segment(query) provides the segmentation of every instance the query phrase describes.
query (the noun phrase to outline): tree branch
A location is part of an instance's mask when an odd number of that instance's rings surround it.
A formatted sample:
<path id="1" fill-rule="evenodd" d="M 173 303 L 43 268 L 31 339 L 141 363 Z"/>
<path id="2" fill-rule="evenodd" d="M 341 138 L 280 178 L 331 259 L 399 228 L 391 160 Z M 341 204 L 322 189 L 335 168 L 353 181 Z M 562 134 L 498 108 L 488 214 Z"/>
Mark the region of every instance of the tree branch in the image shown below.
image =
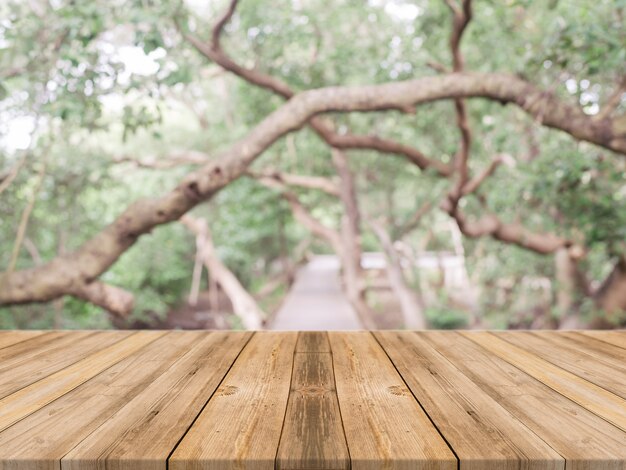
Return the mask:
<path id="1" fill-rule="evenodd" d="M 427 158 L 424 154 L 409 146 L 375 136 L 335 133 L 333 121 L 315 116 L 309 123 L 316 133 L 332 147 L 340 149 L 369 149 L 401 156 L 407 159 L 422 169 L 431 167 L 442 176 L 447 176 L 452 172 L 452 168 L 444 163 Z M 217 21 L 212 30 L 211 43 L 207 44 L 191 34 L 183 33 L 184 37 L 203 55 L 227 70 L 242 78 L 248 82 L 270 91 L 289 100 L 295 94 L 288 84 L 280 79 L 258 71 L 242 67 L 230 58 L 223 50 L 220 43 L 221 34 L 225 25 L 235 12 L 237 0 L 232 0 L 223 16 Z M 397 108 L 402 111 L 406 111 L 410 106 L 403 105 Z"/>
<path id="2" fill-rule="evenodd" d="M 550 233 L 538 234 L 530 231 L 519 224 L 505 224 L 494 214 L 489 213 L 474 221 L 469 221 L 459 210 L 459 202 L 463 197 L 476 191 L 504 160 L 502 156 L 495 157 L 489 166 L 481 173 L 474 178 L 470 180 L 468 163 L 471 143 L 471 133 L 468 120 L 466 105 L 463 99 L 457 98 L 455 104 L 457 119 L 457 123 L 461 136 L 461 145 L 456 158 L 457 180 L 443 205 L 444 210 L 455 219 L 462 233 L 471 238 L 488 236 L 506 243 L 513 244 L 543 254 L 552 253 L 564 247 L 570 247 L 573 243 L 569 240 Z M 464 59 L 460 49 L 460 45 L 463 34 L 472 17 L 471 0 L 462 0 L 461 6 L 454 0 L 445 0 L 453 14 L 453 26 L 450 40 L 450 44 L 453 60 L 453 68 L 456 73 L 462 72 L 464 68 Z"/>
<path id="3" fill-rule="evenodd" d="M 6 272 L 8 274 L 12 272 L 15 268 L 26 232 L 32 211 L 33 210 L 42 184 L 46 173 L 46 162 L 44 160 L 38 173 L 36 182 L 26 206 L 22 214 L 15 239 L 11 256 Z"/>
<path id="4" fill-rule="evenodd" d="M 433 207 L 433 201 L 427 201 L 419 207 L 414 213 L 398 230 L 396 239 L 400 240 L 416 228 L 420 223 L 425 215 L 430 212 Z"/>
<path id="5" fill-rule="evenodd" d="M 620 104 L 623 96 L 626 92 L 626 74 L 621 79 L 616 88 L 600 111 L 600 112 L 595 115 L 595 119 L 600 120 L 606 119 L 610 117 Z"/>
<path id="6" fill-rule="evenodd" d="M 229 5 L 227 9 L 223 14 L 217 21 L 212 29 L 212 46 L 217 49 L 220 49 L 220 38 L 223 30 L 225 26 L 230 20 L 234 14 L 239 0 L 231 0 Z"/>
<path id="7" fill-rule="evenodd" d="M 464 59 L 460 51 L 460 43 L 464 32 L 472 17 L 471 0 L 461 0 L 461 5 L 458 4 L 456 0 L 445 0 L 447 5 L 451 10 L 453 14 L 453 27 L 450 39 L 450 45 L 453 57 L 453 69 L 456 73 L 464 69 Z"/>
<path id="8" fill-rule="evenodd" d="M 260 171 L 248 171 L 247 174 L 251 177 L 257 179 L 271 179 L 289 186 L 295 186 L 308 189 L 318 190 L 337 197 L 339 196 L 339 188 L 337 182 L 331 179 L 323 177 L 309 176 L 285 173 L 272 169 L 267 169 Z"/>
<path id="9" fill-rule="evenodd" d="M 551 92 L 544 92 L 517 76 L 497 73 L 489 74 L 462 74 L 452 73 L 443 76 L 426 78 L 421 80 L 440 80 L 447 83 L 453 81 L 466 82 L 460 77 L 469 76 L 481 76 L 485 82 L 468 87 L 469 83 L 457 83 L 457 93 L 447 93 L 431 100 L 477 97 L 487 98 L 504 104 L 513 103 L 538 120 L 540 124 L 564 131 L 577 139 L 590 142 L 622 154 L 626 155 L 626 129 L 622 123 L 612 119 L 593 120 L 583 112 L 581 108 L 563 102 Z M 407 152 L 407 146 L 373 136 L 341 135 L 334 132 L 332 124 L 324 119 L 320 128 L 318 120 L 314 119 L 310 123 L 316 132 L 333 147 L 348 149 L 365 148 L 403 156 L 422 168 L 432 167 L 443 176 L 449 176 L 452 170 L 448 165 L 429 159 L 418 151 Z M 209 44 L 186 32 L 182 32 L 183 36 L 205 57 L 247 81 L 290 100 L 295 94 L 284 81 L 255 70 L 248 69 L 237 64 L 225 54 L 218 42 Z M 387 109 L 404 110 L 420 103 L 404 103 Z M 218 21 L 212 32 L 219 37 L 225 22 Z M 470 8 L 469 0 L 464 0 L 464 10 Z M 236 8 L 236 1 L 232 1 L 231 8 Z M 460 33 L 465 30 L 466 23 Z M 226 19 L 232 17 L 232 12 Z"/>
<path id="10" fill-rule="evenodd" d="M 24 152 L 20 159 L 10 169 L 7 173 L 0 178 L 0 195 L 10 186 L 14 179 L 18 176 L 19 172 L 25 163 L 27 159 L 28 153 Z"/>
<path id="11" fill-rule="evenodd" d="M 379 241 L 387 260 L 387 266 L 386 268 L 388 279 L 393 290 L 400 303 L 403 316 L 404 327 L 410 329 L 417 329 L 422 330 L 428 328 L 428 323 L 424 313 L 424 306 L 421 298 L 407 283 L 401 261 L 393 242 L 383 225 L 377 221 L 373 220 L 367 220 L 368 224 Z"/>
<path id="12" fill-rule="evenodd" d="M 245 328 L 249 330 L 257 330 L 261 328 L 263 319 L 266 316 L 250 293 L 244 288 L 235 275 L 221 260 L 217 254 L 206 220 L 195 218 L 189 215 L 184 215 L 180 220 L 202 243 L 200 250 L 200 255 L 211 276 L 222 288 L 232 303 L 234 312 L 241 320 Z"/>
<path id="13" fill-rule="evenodd" d="M 551 233 L 536 233 L 529 230 L 518 223 L 504 224 L 496 215 L 491 213 L 484 215 L 479 219 L 475 221 L 470 221 L 457 209 L 451 216 L 455 219 L 462 233 L 471 238 L 476 238 L 484 236 L 489 236 L 495 239 L 506 243 L 513 244 L 540 254 L 546 254 L 553 253 L 559 249 L 564 247 L 569 248 L 574 248 L 574 243 L 570 240 Z"/>
<path id="14" fill-rule="evenodd" d="M 479 188 L 489 177 L 493 175 L 499 166 L 504 163 L 511 165 L 513 164 L 512 158 L 508 155 L 497 155 L 491 162 L 482 172 L 467 182 L 462 189 L 462 195 L 465 196 L 476 192 Z"/>
<path id="15" fill-rule="evenodd" d="M 175 188 L 161 197 L 137 201 L 126 209 L 117 219 L 73 253 L 57 257 L 45 265 L 0 276 L 0 305 L 38 301 L 48 301 L 69 293 L 77 286 L 91 283 L 114 263 L 142 235 L 160 225 L 174 221 L 199 203 L 208 200 L 223 187 L 244 174 L 250 164 L 279 138 L 305 125 L 312 116 L 325 112 L 382 111 L 444 99 L 483 97 L 514 103 L 531 114 L 535 108 L 538 97 L 549 103 L 543 116 L 544 124 L 559 128 L 577 137 L 626 153 L 626 134 L 620 137 L 611 134 L 604 124 L 592 120 L 577 108 L 564 103 L 551 94 L 543 94 L 520 78 L 505 74 L 454 73 L 449 75 L 376 85 L 349 87 L 330 87 L 307 91 L 295 96 L 263 120 L 242 139 L 197 170 L 191 173 Z"/>
<path id="16" fill-rule="evenodd" d="M 536 233 L 529 230 L 518 223 L 505 224 L 494 213 L 487 213 L 477 220 L 471 221 L 460 211 L 458 203 L 462 197 L 474 193 L 495 171 L 502 163 L 511 164 L 511 157 L 507 155 L 501 155 L 494 158 L 488 167 L 466 184 L 462 189 L 461 197 L 457 201 L 449 197 L 442 203 L 442 209 L 450 215 L 456 222 L 463 235 L 473 238 L 488 236 L 503 242 L 516 245 L 541 254 L 553 253 L 562 248 L 568 248 L 573 256 L 581 257 L 584 250 L 569 239 L 550 233 Z"/>
<path id="17" fill-rule="evenodd" d="M 255 178 L 262 184 L 270 188 L 279 190 L 281 195 L 288 203 L 295 219 L 308 230 L 316 236 L 323 239 L 330 244 L 337 253 L 341 252 L 343 248 L 341 237 L 338 232 L 326 226 L 312 215 L 304 206 L 294 192 L 288 190 L 284 183 L 274 178 L 262 177 Z"/>
<path id="18" fill-rule="evenodd" d="M 134 305 L 134 296 L 129 292 L 121 288 L 98 281 L 95 281 L 90 283 L 78 285 L 68 291 L 67 293 L 81 299 L 100 307 L 111 313 L 121 317 L 126 317 L 132 312 Z"/>
<path id="19" fill-rule="evenodd" d="M 457 205 L 463 194 L 463 190 L 469 179 L 469 173 L 468 164 L 471 142 L 471 135 L 465 102 L 461 99 L 455 99 L 455 107 L 457 119 L 457 126 L 460 132 L 461 141 L 460 146 L 455 159 L 455 169 L 457 173 L 457 180 L 450 194 L 450 198 L 453 205 Z M 453 68 L 454 72 L 462 72 L 464 65 L 464 59 L 460 49 L 460 43 L 464 32 L 471 18 L 471 0 L 462 0 L 462 6 L 458 5 L 455 0 L 445 0 L 453 14 L 453 26 L 450 41 L 450 45 L 453 61 Z"/>

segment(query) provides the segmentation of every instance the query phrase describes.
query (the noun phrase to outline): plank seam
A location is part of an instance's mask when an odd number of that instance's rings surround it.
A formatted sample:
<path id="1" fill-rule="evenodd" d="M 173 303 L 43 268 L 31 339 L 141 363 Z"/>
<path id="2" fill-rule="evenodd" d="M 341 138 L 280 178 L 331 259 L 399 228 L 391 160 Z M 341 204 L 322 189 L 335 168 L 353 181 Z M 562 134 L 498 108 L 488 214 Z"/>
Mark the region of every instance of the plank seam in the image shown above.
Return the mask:
<path id="1" fill-rule="evenodd" d="M 591 339 L 614 347 L 626 350 L 626 347 L 607 341 L 606 341 L 600 337 L 590 335 L 585 331 L 571 331 L 577 335 L 578 335 L 587 339 Z M 626 330 L 608 330 L 608 332 L 619 332 L 623 331 L 626 336 Z"/>
<path id="2" fill-rule="evenodd" d="M 3 432 L 42 409 L 60 399 L 66 395 L 99 376 L 115 365 L 126 358 L 121 358 L 114 362 L 113 362 L 94 376 L 83 382 L 47 403 L 41 407 L 25 415 L 0 431 Z M 55 373 L 60 372 L 80 361 L 80 360 L 75 363 L 71 364 L 60 370 L 38 380 L 17 390 L 11 394 L 4 397 L 2 399 L 9 397 L 23 389 L 38 383 L 39 381 L 44 380 Z M 139 333 L 136 332 L 106 347 L 110 347 L 134 336 Z M 134 354 L 140 351 L 156 340 L 167 335 L 162 335 L 164 336 L 158 337 L 142 346 L 138 350 L 133 353 Z M 96 351 L 81 359 L 81 361 L 105 349 L 104 347 L 103 349 Z"/>
<path id="3" fill-rule="evenodd" d="M 294 371 L 296 354 L 299 341 L 302 333 L 298 331 L 294 345 L 294 351 L 293 351 L 291 368 L 289 380 L 288 396 L 284 411 L 280 434 L 276 451 L 274 459 L 274 469 L 277 470 L 279 469 L 278 460 L 278 453 L 280 449 L 286 420 L 287 412 L 292 396 L 293 375 Z"/>
<path id="4" fill-rule="evenodd" d="M 592 356 L 595 360 L 599 360 L 609 367 L 613 367 L 613 364 L 605 362 L 605 358 L 610 360 L 608 361 L 621 360 L 621 357 L 616 357 L 616 353 L 606 353 L 595 350 L 594 348 L 601 347 L 617 348 L 621 354 L 623 348 L 594 338 L 589 336 L 578 334 L 575 332 L 567 332 L 573 334 L 573 337 L 571 336 L 560 335 L 566 342 L 571 343 L 572 347 L 576 346 L 582 348 L 581 351 L 587 355 Z M 537 334 L 534 336 L 545 339 L 546 336 Z"/>
<path id="5" fill-rule="evenodd" d="M 55 371 L 51 372 L 44 376 L 39 378 L 34 382 L 28 383 L 6 395 L 0 395 L 0 399 L 6 398 L 16 393 L 25 388 L 35 384 L 40 381 L 45 379 L 51 375 L 60 372 L 69 367 L 70 367 L 92 355 L 97 353 L 108 347 L 112 346 L 125 339 L 133 335 L 132 334 L 128 336 L 121 339 L 99 349 L 95 350 L 83 357 L 77 358 L 73 362 L 69 363 L 64 367 Z M 90 339 L 94 336 L 99 332 L 94 330 L 94 331 L 83 339 L 83 341 Z M 45 349 L 39 352 L 44 355 L 50 353 L 51 351 Z M 15 344 L 20 344 L 24 342 L 25 341 L 20 342 Z M 61 346 L 61 348 L 66 348 L 65 346 Z M 52 343 L 56 340 L 52 340 L 51 343 Z M 34 339 L 33 337 L 28 339 Z M 54 348 L 51 350 L 54 351 Z"/>
<path id="6" fill-rule="evenodd" d="M 60 459 L 61 465 L 61 470 L 63 467 L 64 459 L 76 448 L 98 431 L 102 427 L 107 423 L 109 419 L 126 406 L 129 402 L 125 402 L 121 407 L 98 426 L 93 429 L 92 431 L 85 435 L 63 455 Z M 159 374 L 153 380 L 157 380 L 161 377 L 167 373 L 181 361 L 185 358 L 187 354 L 191 354 L 194 349 L 193 346 L 175 360 L 166 368 Z M 143 389 L 137 393 L 131 400 L 144 391 L 146 389 Z M 164 393 L 161 398 L 166 394 Z M 168 336 L 164 335 L 163 337 Z"/>
<path id="7" fill-rule="evenodd" d="M 536 332 L 530 331 L 529 333 L 535 338 L 545 343 L 550 343 L 551 336 L 556 336 L 570 347 L 575 350 L 577 354 L 592 364 L 595 362 L 605 367 L 622 372 L 626 372 L 626 368 L 622 367 L 624 363 L 617 365 L 613 364 L 614 361 L 620 361 L 620 359 L 606 354 L 595 351 L 582 339 L 577 339 L 562 335 L 558 333 L 549 336 L 540 335 Z M 602 388 L 610 393 L 626 400 L 626 395 L 620 395 L 612 390 L 608 390 L 605 386 L 589 379 L 581 376 L 576 372 L 567 368 L 558 365 L 547 358 L 542 356 L 543 359 L 560 368 Z M 556 346 L 560 349 L 565 349 L 557 343 Z M 528 352 L 527 348 L 516 345 Z"/>
<path id="8" fill-rule="evenodd" d="M 14 346 L 40 337 L 52 331 L 48 331 L 34 330 L 25 330 L 28 331 L 37 331 L 41 333 L 38 335 L 34 335 L 28 338 L 25 338 L 14 343 L 9 344 L 1 347 L 0 348 L 1 349 L 9 348 Z M 2 332 L 15 331 L 23 331 L 21 330 L 2 330 Z"/>
<path id="9" fill-rule="evenodd" d="M 332 368 L 333 380 L 335 384 L 335 397 L 337 401 L 337 405 L 339 412 L 339 416 L 343 433 L 344 438 L 346 445 L 346 449 L 348 453 L 348 470 L 352 470 L 352 459 L 349 446 L 342 412 L 341 407 L 341 403 L 338 397 L 338 390 L 336 378 L 335 366 L 334 355 L 328 333 L 326 330 L 325 334 L 329 347 Z"/>
<path id="10" fill-rule="evenodd" d="M 442 439 L 448 447 L 454 456 L 456 460 L 457 466 L 457 470 L 460 470 L 461 461 L 455 450 L 428 413 L 410 387 L 398 369 L 396 365 L 391 358 L 386 350 L 373 332 L 369 331 L 368 333 L 372 336 L 384 353 L 401 379 L 403 383 L 406 388 L 411 394 L 416 402 Z"/>
<path id="11" fill-rule="evenodd" d="M 50 331 L 40 335 L 20 341 L 16 343 L 11 344 L 4 347 L 2 349 L 10 348 L 12 347 L 21 345 L 26 342 L 36 340 L 34 339 L 44 340 L 44 348 L 48 344 L 56 341 L 53 335 L 56 331 Z M 52 339 L 48 338 L 52 335 Z M 41 348 L 43 345 L 38 346 Z"/>
<path id="12" fill-rule="evenodd" d="M 570 374 L 590 384 L 591 385 L 595 386 L 620 399 L 625 400 L 625 398 L 615 393 L 603 386 L 584 377 L 573 371 L 559 365 L 550 360 L 548 356 L 539 356 L 525 347 L 517 345 L 506 339 L 506 337 L 502 337 L 495 335 L 491 332 L 488 334 L 495 336 L 513 346 L 523 350 L 527 353 L 532 355 L 539 359 L 540 359 L 565 372 Z M 593 356 L 583 351 L 578 350 L 578 353 L 584 355 L 591 357 L 593 360 Z M 578 404 L 586 409 L 587 409 L 584 405 Z M 534 334 L 533 336 L 540 338 Z M 612 365 L 608 364 L 609 368 Z"/>
<path id="13" fill-rule="evenodd" d="M 462 335 L 488 354 L 493 355 L 509 364 L 531 379 L 536 381 L 548 388 L 564 398 L 606 422 L 610 425 L 618 430 L 625 432 L 621 427 L 586 407 L 586 406 L 563 394 L 557 390 L 525 371 L 515 364 L 504 358 L 491 352 L 478 343 L 472 340 L 470 335 Z M 487 333 L 492 334 L 489 330 Z M 590 384 L 595 385 L 591 381 Z M 568 461 L 566 459 L 566 466 Z M 566 372 L 570 372 L 563 369 Z M 616 395 L 616 397 L 621 398 Z"/>
<path id="14" fill-rule="evenodd" d="M 567 458 L 560 452 L 547 440 L 541 435 L 534 430 L 511 409 L 503 404 L 496 398 L 484 391 L 480 383 L 473 380 L 471 376 L 467 374 L 453 361 L 442 351 L 438 349 L 437 345 L 428 339 L 428 333 L 425 334 L 426 341 L 430 347 L 454 368 L 458 374 L 463 376 L 479 388 L 485 395 L 491 399 L 504 410 L 522 426 L 531 434 L 535 436 L 538 440 L 542 442 L 556 454 L 561 457 L 565 465 L 567 464 Z M 544 384 L 523 371 L 521 371 L 531 379 L 537 381 L 541 384 Z M 490 351 L 486 350 L 479 345 L 478 346 L 488 354 L 493 355 Z M 458 335 L 462 338 L 468 339 L 463 335 L 459 335 L 458 331 L 455 330 L 455 335 Z"/>
<path id="15" fill-rule="evenodd" d="M 180 444 L 187 435 L 200 416 L 208 405 L 211 400 L 219 389 L 243 351 L 247 346 L 251 340 L 257 333 L 255 330 L 248 338 L 240 349 L 230 365 L 227 369 L 211 395 L 200 409 L 197 414 L 171 450 L 165 460 L 165 469 L 169 470 L 170 459 Z"/>

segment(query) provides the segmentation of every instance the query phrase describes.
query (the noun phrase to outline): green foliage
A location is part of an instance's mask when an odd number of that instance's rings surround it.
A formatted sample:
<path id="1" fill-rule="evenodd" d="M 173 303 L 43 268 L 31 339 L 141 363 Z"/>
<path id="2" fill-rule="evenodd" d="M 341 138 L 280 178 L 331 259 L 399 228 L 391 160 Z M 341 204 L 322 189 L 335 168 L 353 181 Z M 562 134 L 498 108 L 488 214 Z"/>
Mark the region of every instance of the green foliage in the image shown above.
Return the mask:
<path id="1" fill-rule="evenodd" d="M 468 322 L 467 313 L 444 305 L 434 305 L 436 306 L 431 306 L 426 309 L 425 313 L 431 328 L 434 329 L 441 329 L 445 330 L 454 329 L 461 329 L 467 326 Z"/>
<path id="2" fill-rule="evenodd" d="M 138 168 L 130 163 L 115 163 L 121 157 L 152 161 L 200 150 L 213 159 L 280 105 L 284 100 L 217 69 L 181 39 L 177 26 L 205 38 L 227 2 L 130 1 L 94 2 L 9 0 L 0 5 L 0 133 L 9 134 L 7 122 L 41 122 L 23 168 L 0 200 L 0 270 L 7 266 L 18 224 L 45 154 L 48 168 L 26 234 L 42 261 L 74 250 L 139 198 L 159 196 L 172 187 L 191 169 L 190 164 L 164 170 Z M 334 1 L 332 7 L 320 0 L 302 2 L 249 0 L 241 2 L 221 41 L 225 49 L 238 62 L 281 78 L 297 91 L 323 86 L 379 83 L 435 74 L 430 61 L 449 66 L 450 12 L 442 0 Z M 488 165 L 495 154 L 509 153 L 517 165 L 502 167 L 462 209 L 471 217 L 479 217 L 485 205 L 507 222 L 523 221 L 530 230 L 553 231 L 569 236 L 591 248 L 586 263 L 595 280 L 606 275 L 613 256 L 626 251 L 626 169 L 623 159 L 536 124 L 521 112 L 493 103 L 474 99 L 468 103 L 473 134 L 471 169 L 475 175 Z M 474 3 L 474 16 L 462 43 L 468 69 L 517 73 L 594 113 L 612 92 L 626 62 L 625 0 L 567 1 L 494 0 Z M 207 219 L 221 258 L 252 291 L 275 271 L 276 262 L 310 234 L 296 223 L 279 194 L 243 177 L 194 212 Z M 171 224 L 141 238 L 102 279 L 130 290 L 137 296 L 136 317 L 149 312 L 161 315 L 184 300 L 190 286 L 195 242 L 179 224 Z M 354 150 L 350 163 L 358 178 L 361 207 L 368 216 L 384 219 L 394 235 L 426 200 L 437 205 L 451 183 L 396 157 Z M 450 163 L 457 149 L 458 137 L 452 103 L 439 102 L 421 106 L 416 114 L 373 113 L 332 116 L 340 131 L 380 135 L 411 145 L 435 159 Z M 552 259 L 489 240 L 464 241 L 469 273 L 481 285 L 483 310 L 494 317 L 526 294 L 515 286 L 505 304 L 493 301 L 501 279 L 517 285 L 525 278 L 554 278 Z M 312 131 L 304 129 L 277 142 L 255 164 L 255 168 L 275 168 L 294 173 L 334 176 L 327 145 Z M 453 250 L 448 221 L 434 210 L 405 240 L 412 246 L 432 250 Z M 56 320 L 53 306 L 16 307 L 0 311 L 0 327 L 51 326 Z M 108 326 L 99 309 L 73 299 L 65 299 L 63 321 L 67 327 Z M 324 222 L 337 228 L 342 210 L 333 198 L 311 191 L 298 191 L 302 201 Z M 433 324 L 443 328 L 463 326 L 466 317 L 442 300 L 427 313 Z M 0 176 L 15 166 L 23 154 L 0 141 Z M 37 262 L 27 249 L 21 249 L 17 269 L 26 268 Z M 363 247 L 378 250 L 378 241 L 366 230 Z M 321 242 L 315 250 L 329 250 Z"/>

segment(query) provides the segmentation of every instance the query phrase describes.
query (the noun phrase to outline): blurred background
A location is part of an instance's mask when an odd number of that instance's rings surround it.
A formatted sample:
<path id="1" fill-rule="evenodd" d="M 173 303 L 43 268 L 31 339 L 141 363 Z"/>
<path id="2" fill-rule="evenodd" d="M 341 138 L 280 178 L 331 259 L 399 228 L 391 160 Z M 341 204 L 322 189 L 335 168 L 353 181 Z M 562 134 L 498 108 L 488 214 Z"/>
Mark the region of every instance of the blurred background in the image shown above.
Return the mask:
<path id="1" fill-rule="evenodd" d="M 134 203 L 164 196 L 192 172 L 215 160 L 285 102 L 283 96 L 258 86 L 246 71 L 277 79 L 294 92 L 334 85 L 349 86 L 385 83 L 450 73 L 455 54 L 462 54 L 465 71 L 511 73 L 591 116 L 625 118 L 626 4 L 623 0 L 475 1 L 464 31 L 452 20 L 465 4 L 435 0 L 293 0 L 224 2 L 220 0 L 129 0 L 125 1 L 4 0 L 0 8 L 0 328 L 360 329 L 365 328 L 617 328 L 626 325 L 626 157 L 543 125 L 538 117 L 490 99 L 462 99 L 462 115 L 453 100 L 434 101 L 405 112 L 336 113 L 322 117 L 334 135 L 379 136 L 397 144 L 391 152 L 332 145 L 309 125 L 280 137 L 246 171 L 178 220 L 158 225 L 129 243 L 98 276 L 98 292 L 92 275 L 54 287 L 83 269 L 74 255 Z M 468 143 L 470 179 L 459 193 L 455 169 L 463 143 Z M 36 294 L 37 274 L 45 266 L 46 294 Z M 455 31 L 464 34 L 460 51 L 450 43 Z M 471 141 L 458 128 L 463 116 L 471 134 Z M 108 249 L 107 243 L 88 245 L 94 254 Z"/>

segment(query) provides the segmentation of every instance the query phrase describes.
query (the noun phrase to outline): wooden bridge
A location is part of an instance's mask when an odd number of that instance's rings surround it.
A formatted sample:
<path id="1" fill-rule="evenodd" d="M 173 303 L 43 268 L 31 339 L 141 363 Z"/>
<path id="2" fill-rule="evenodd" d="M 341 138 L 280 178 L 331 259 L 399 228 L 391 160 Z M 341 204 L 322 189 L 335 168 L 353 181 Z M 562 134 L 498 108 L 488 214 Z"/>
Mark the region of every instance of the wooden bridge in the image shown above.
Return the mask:
<path id="1" fill-rule="evenodd" d="M 5 469 L 304 469 L 626 469 L 626 332 L 328 332 L 63 332 L 0 332 L 0 468 Z"/>
<path id="2" fill-rule="evenodd" d="M 316 255 L 304 266 L 299 269 L 293 286 L 269 326 L 270 330 L 356 330 L 363 329 L 361 322 L 342 291 L 339 275 L 340 263 L 336 256 L 328 255 Z"/>

